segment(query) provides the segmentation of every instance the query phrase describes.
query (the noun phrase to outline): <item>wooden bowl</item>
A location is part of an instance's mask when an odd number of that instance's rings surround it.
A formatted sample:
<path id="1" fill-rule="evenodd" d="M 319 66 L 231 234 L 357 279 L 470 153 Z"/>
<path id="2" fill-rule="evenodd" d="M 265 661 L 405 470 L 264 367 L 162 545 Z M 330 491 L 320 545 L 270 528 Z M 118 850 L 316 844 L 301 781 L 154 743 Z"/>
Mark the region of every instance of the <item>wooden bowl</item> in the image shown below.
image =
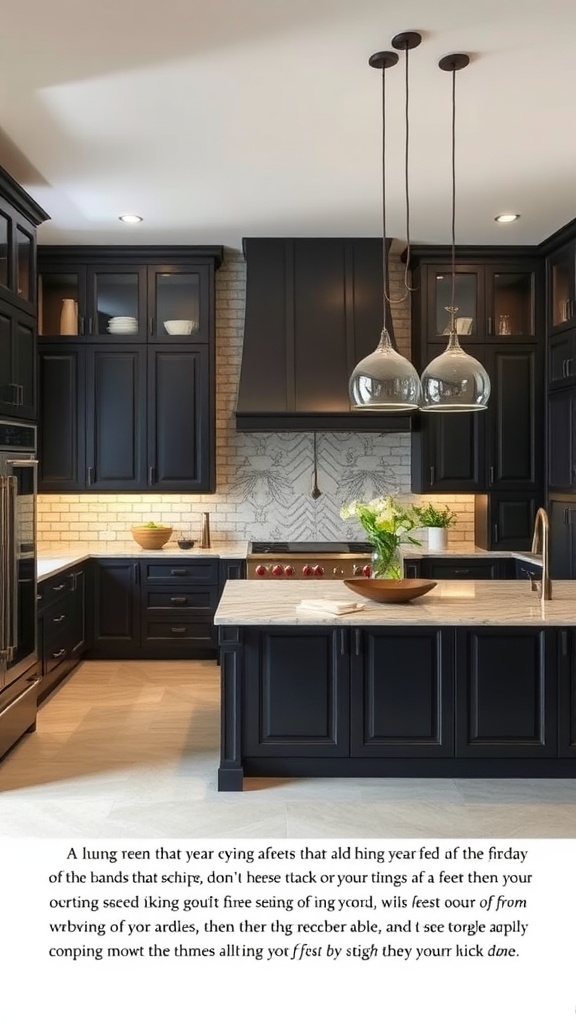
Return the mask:
<path id="1" fill-rule="evenodd" d="M 380 603 L 404 603 L 427 593 L 437 585 L 435 581 L 424 579 L 375 579 L 367 577 L 355 577 L 343 580 L 344 584 L 358 595 Z"/>
<path id="2" fill-rule="evenodd" d="M 156 550 L 161 549 L 171 537 L 173 530 L 171 527 L 164 527 L 160 526 L 155 528 L 142 526 L 135 526 L 131 528 L 131 532 L 134 539 L 143 549 Z"/>

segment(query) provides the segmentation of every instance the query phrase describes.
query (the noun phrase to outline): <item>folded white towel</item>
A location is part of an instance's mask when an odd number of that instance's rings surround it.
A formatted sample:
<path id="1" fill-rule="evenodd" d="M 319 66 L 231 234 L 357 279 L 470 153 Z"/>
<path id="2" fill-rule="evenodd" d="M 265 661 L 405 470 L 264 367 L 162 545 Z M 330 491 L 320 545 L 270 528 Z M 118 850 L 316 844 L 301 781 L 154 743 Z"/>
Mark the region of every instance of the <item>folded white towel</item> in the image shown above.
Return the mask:
<path id="1" fill-rule="evenodd" d="M 297 606 L 297 611 L 321 613 L 334 616 L 338 616 L 361 610 L 365 607 L 365 604 L 360 602 L 313 599 L 308 600 L 304 598 Z"/>

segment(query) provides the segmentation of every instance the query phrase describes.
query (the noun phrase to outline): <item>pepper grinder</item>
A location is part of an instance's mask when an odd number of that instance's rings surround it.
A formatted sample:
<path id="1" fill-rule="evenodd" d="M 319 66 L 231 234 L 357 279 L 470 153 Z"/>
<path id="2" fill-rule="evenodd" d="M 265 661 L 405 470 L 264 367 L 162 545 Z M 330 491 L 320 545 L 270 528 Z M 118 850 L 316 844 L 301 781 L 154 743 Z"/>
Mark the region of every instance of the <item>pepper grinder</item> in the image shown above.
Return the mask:
<path id="1" fill-rule="evenodd" d="M 209 512 L 202 513 L 202 529 L 200 545 L 201 548 L 211 548 L 210 533 L 210 516 Z"/>

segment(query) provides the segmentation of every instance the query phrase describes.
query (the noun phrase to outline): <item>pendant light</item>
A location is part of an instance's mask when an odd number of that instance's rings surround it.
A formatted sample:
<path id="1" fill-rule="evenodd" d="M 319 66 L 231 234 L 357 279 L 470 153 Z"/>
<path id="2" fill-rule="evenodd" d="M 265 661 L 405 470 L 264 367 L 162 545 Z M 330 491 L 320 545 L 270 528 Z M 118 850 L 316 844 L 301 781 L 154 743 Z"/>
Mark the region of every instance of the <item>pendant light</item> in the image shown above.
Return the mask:
<path id="1" fill-rule="evenodd" d="M 398 63 L 398 54 L 388 51 L 374 53 L 369 59 L 370 66 L 382 70 L 382 201 L 383 255 L 383 326 L 379 342 L 375 350 L 357 364 L 350 377 L 349 390 L 352 409 L 382 412 L 399 412 L 417 410 L 420 402 L 420 379 L 414 366 L 398 352 L 390 336 L 387 326 L 390 302 L 388 291 L 388 246 L 386 236 L 386 195 L 385 180 L 386 136 L 385 71 Z M 393 45 L 406 50 L 406 61 L 408 52 L 422 40 L 418 33 L 404 33 L 392 41 Z M 408 135 L 406 135 L 406 151 L 408 143 Z"/>
<path id="2" fill-rule="evenodd" d="M 452 183 L 451 257 L 451 295 L 450 306 L 445 307 L 449 315 L 449 336 L 446 351 L 431 361 L 422 374 L 422 397 L 421 412 L 472 412 L 485 410 L 490 396 L 490 381 L 487 373 L 481 363 L 462 349 L 459 342 L 456 325 L 456 315 L 458 308 L 455 304 L 455 180 L 455 121 L 456 115 L 455 88 L 456 72 L 468 66 L 469 55 L 457 53 L 442 58 L 439 62 L 440 70 L 452 72 L 452 136 L 451 159 Z"/>

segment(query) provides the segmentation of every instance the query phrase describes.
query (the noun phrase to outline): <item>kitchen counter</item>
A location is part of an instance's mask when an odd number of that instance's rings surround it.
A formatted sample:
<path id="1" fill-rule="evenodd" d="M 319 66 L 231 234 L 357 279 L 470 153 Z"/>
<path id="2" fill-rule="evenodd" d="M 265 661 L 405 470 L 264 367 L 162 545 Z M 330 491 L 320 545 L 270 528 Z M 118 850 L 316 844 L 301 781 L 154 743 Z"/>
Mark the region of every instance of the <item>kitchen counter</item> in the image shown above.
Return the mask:
<path id="1" fill-rule="evenodd" d="M 381 604 L 362 598 L 339 581 L 254 581 L 239 580 L 227 582 L 214 619 L 216 625 L 288 625 L 292 626 L 335 623 L 339 626 L 385 625 L 527 625 L 576 626 L 576 581 L 552 581 L 552 600 L 542 602 L 527 581 L 438 581 L 436 587 L 426 595 L 404 604 Z M 297 606 L 301 600 L 310 598 L 343 601 L 355 600 L 364 602 L 363 610 L 337 617 L 319 613 L 297 612 Z"/>
<path id="2" fill-rule="evenodd" d="M 209 548 L 203 549 L 196 545 L 192 549 L 183 550 L 174 542 L 169 543 L 159 550 L 145 550 L 131 541 L 126 542 L 108 542 L 51 546 L 47 544 L 39 546 L 37 568 L 39 582 L 52 576 L 90 557 L 101 558 L 126 558 L 130 559 L 147 558 L 157 559 L 197 558 L 245 559 L 247 551 L 247 541 L 236 541 L 216 543 Z"/>

